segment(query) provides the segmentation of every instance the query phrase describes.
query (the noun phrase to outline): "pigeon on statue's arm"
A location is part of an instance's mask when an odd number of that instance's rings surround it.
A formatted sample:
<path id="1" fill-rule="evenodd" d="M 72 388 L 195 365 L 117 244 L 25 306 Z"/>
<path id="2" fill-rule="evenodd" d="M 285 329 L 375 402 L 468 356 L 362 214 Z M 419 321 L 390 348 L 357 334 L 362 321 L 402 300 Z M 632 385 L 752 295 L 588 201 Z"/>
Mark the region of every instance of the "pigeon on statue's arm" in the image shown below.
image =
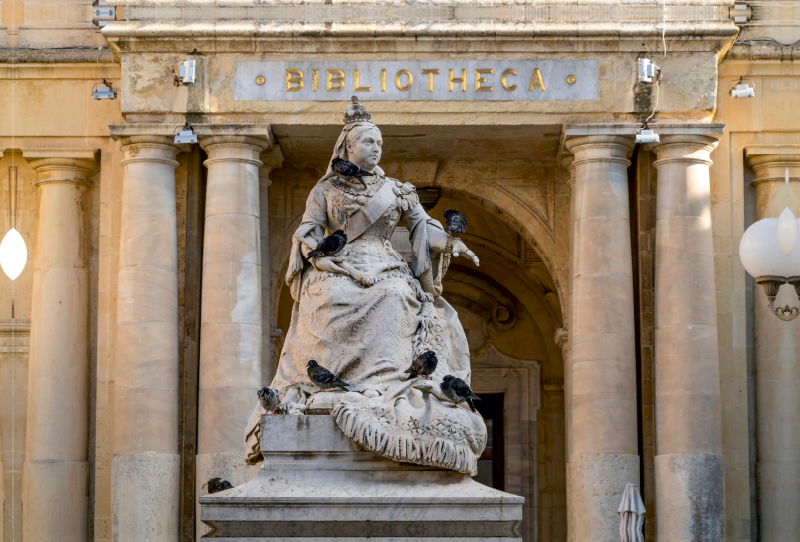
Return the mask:
<path id="1" fill-rule="evenodd" d="M 312 258 L 335 255 L 343 249 L 347 242 L 347 237 L 343 230 L 339 229 L 323 239 L 322 239 L 315 249 L 308 253 L 308 258 Z"/>
<path id="2" fill-rule="evenodd" d="M 317 392 L 333 388 L 338 388 L 348 392 L 347 384 L 338 378 L 324 367 L 320 366 L 316 360 L 310 360 L 307 365 L 307 373 L 310 380 L 321 389 L 317 391 Z"/>

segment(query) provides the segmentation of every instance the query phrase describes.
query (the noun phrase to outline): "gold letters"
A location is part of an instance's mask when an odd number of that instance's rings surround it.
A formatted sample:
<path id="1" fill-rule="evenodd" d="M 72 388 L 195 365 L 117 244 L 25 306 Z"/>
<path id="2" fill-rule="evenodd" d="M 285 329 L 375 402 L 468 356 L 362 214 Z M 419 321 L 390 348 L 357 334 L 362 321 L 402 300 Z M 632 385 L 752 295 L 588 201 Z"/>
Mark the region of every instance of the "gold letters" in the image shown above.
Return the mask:
<path id="1" fill-rule="evenodd" d="M 316 92 L 318 89 L 318 71 L 319 70 L 316 69 L 312 70 L 312 91 Z"/>
<path id="2" fill-rule="evenodd" d="M 342 70 L 336 69 L 327 69 L 327 91 L 339 91 L 344 89 L 344 74 Z"/>
<path id="3" fill-rule="evenodd" d="M 493 92 L 493 86 L 484 87 L 482 84 L 487 82 L 485 77 L 482 77 L 482 75 L 493 74 L 493 69 L 475 69 L 475 91 L 486 91 Z"/>
<path id="4" fill-rule="evenodd" d="M 448 87 L 449 92 L 453 92 L 453 82 L 461 83 L 461 91 L 464 92 L 466 91 L 466 69 L 461 69 L 461 78 L 453 78 L 453 69 L 449 69 L 449 89 Z"/>
<path id="5" fill-rule="evenodd" d="M 401 91 L 407 91 L 411 88 L 413 81 L 412 74 L 408 70 L 402 69 L 397 72 L 395 78 L 395 84 L 397 88 Z M 407 84 L 404 86 L 401 85 L 401 76 L 406 74 L 407 78 Z"/>
<path id="6" fill-rule="evenodd" d="M 384 92 L 386 91 L 386 69 L 381 69 L 381 91 Z"/>
<path id="7" fill-rule="evenodd" d="M 303 89 L 303 76 L 302 71 L 296 70 L 286 69 L 286 92 L 297 92 Z"/>
<path id="8" fill-rule="evenodd" d="M 504 89 L 508 91 L 512 91 L 516 89 L 517 85 L 515 84 L 509 87 L 507 83 L 507 76 L 512 75 L 516 76 L 517 72 L 513 69 L 506 69 L 501 76 L 501 83 Z"/>
<path id="9" fill-rule="evenodd" d="M 367 87 L 361 87 L 359 82 L 360 70 L 358 69 L 354 69 L 354 92 L 367 92 L 371 91 L 371 86 Z"/>
<path id="10" fill-rule="evenodd" d="M 439 69 L 423 69 L 421 74 L 427 74 L 428 76 L 428 90 L 429 92 L 433 92 L 433 75 L 436 74 L 440 74 Z"/>
<path id="11" fill-rule="evenodd" d="M 532 91 L 537 85 L 543 93 L 545 90 L 545 85 L 542 78 L 541 74 L 540 69 L 536 68 L 533 73 L 528 91 Z"/>

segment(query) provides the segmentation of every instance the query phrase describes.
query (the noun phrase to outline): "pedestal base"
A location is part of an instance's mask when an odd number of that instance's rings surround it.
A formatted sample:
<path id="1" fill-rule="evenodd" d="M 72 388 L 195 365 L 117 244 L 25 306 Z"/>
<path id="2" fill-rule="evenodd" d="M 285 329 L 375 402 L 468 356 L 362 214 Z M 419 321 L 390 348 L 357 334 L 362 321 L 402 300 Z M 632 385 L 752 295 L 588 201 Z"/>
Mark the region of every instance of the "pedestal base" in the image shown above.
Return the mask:
<path id="1" fill-rule="evenodd" d="M 519 528 L 522 517 L 523 498 L 496 490 L 475 482 L 467 475 L 452 471 L 394 462 L 372 452 L 361 450 L 341 433 L 330 416 L 263 416 L 261 446 L 265 461 L 255 480 L 229 490 L 200 498 L 201 520 L 212 529 L 202 539 L 223 542 L 306 542 L 337 539 L 353 542 L 439 542 L 450 540 L 469 542 L 520 541 Z"/>

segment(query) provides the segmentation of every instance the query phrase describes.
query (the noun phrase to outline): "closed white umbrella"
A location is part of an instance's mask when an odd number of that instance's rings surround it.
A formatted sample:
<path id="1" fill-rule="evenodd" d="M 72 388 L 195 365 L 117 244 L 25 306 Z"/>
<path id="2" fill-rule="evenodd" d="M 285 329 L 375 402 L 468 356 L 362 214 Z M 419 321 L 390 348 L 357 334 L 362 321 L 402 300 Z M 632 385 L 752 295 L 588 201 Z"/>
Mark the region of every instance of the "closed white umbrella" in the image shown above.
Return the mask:
<path id="1" fill-rule="evenodd" d="M 644 519 L 645 509 L 637 484 L 630 483 L 626 485 L 618 511 L 621 518 L 620 533 L 622 542 L 644 542 L 644 538 L 642 530 Z"/>

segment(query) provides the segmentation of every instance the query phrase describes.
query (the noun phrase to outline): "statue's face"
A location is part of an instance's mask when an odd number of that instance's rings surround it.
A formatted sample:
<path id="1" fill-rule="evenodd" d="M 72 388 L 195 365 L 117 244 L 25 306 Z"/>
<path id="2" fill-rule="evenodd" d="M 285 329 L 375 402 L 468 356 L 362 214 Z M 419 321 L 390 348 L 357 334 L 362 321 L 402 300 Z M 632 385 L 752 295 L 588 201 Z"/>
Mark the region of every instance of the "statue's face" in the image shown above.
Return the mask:
<path id="1" fill-rule="evenodd" d="M 370 128 L 359 133 L 351 140 L 349 138 L 347 144 L 348 160 L 358 165 L 363 169 L 371 172 L 378 164 L 380 160 L 382 151 L 382 143 L 381 132 L 376 128 Z"/>

